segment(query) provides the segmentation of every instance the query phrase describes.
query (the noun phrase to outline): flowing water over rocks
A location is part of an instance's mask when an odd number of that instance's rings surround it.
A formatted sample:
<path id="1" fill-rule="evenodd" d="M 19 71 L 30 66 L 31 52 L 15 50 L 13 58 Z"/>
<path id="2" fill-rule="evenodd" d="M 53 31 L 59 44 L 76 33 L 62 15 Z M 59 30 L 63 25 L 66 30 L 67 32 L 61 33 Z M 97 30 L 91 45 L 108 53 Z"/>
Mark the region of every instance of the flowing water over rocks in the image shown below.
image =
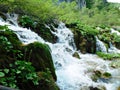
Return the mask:
<path id="1" fill-rule="evenodd" d="M 115 69 L 109 66 L 109 63 L 110 65 L 111 61 L 106 61 L 98 57 L 97 55 L 93 54 L 81 54 L 80 51 L 76 51 L 76 47 L 74 43 L 73 37 L 73 33 L 62 23 L 59 24 L 58 28 L 55 28 L 55 32 L 51 32 L 54 34 L 58 37 L 58 39 L 57 43 L 53 44 L 48 42 L 46 42 L 39 36 L 35 33 L 28 29 L 20 27 L 16 24 L 13 25 L 0 19 L 0 25 L 6 25 L 15 32 L 23 44 L 28 44 L 36 41 L 48 44 L 51 49 L 51 52 L 55 68 L 56 68 L 57 80 L 57 82 L 56 82 L 60 88 L 60 90 L 117 90 L 117 89 L 120 85 L 120 68 L 115 68 Z M 106 82 L 100 79 L 96 80 L 98 81 L 93 81 L 91 78 L 95 71 L 106 72 L 107 72 L 111 73 L 112 77 L 107 79 L 106 78 L 104 79 L 108 81 Z M 80 59 L 73 57 L 73 54 L 76 52 L 80 55 Z M 106 53 L 106 50 L 102 50 L 105 51 Z M 101 45 L 100 47 L 102 48 Z"/>

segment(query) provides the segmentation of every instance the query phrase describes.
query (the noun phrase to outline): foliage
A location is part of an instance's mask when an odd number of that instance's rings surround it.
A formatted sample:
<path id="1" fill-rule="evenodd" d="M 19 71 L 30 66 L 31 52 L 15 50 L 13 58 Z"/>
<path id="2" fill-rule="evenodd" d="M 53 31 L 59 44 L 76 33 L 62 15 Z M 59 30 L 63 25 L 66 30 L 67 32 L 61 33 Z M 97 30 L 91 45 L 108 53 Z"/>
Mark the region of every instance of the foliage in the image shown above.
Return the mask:
<path id="1" fill-rule="evenodd" d="M 20 60 L 16 61 L 14 62 L 16 63 L 10 64 L 9 65 L 10 68 L 8 68 L 0 69 L 0 83 L 3 85 L 8 86 L 13 88 L 17 88 L 17 84 L 26 82 L 30 80 L 31 81 L 35 84 L 33 85 L 38 85 L 38 77 L 35 71 L 35 69 L 32 65 L 31 62 L 21 61 Z"/>
<path id="2" fill-rule="evenodd" d="M 8 31 L 12 32 L 8 27 L 8 25 L 0 25 L 0 30 L 3 31 Z"/>
<path id="3" fill-rule="evenodd" d="M 38 75 L 40 80 L 44 80 L 46 82 L 50 84 L 51 82 L 50 78 L 53 76 L 51 76 L 51 72 L 48 67 L 47 69 L 46 67 L 46 71 L 42 72 L 38 72 Z"/>
<path id="4" fill-rule="evenodd" d="M 19 23 L 23 26 L 21 27 L 35 27 L 34 24 L 33 20 L 29 17 L 29 16 L 25 15 L 23 16 L 19 19 Z"/>
<path id="5" fill-rule="evenodd" d="M 10 49 L 11 51 L 13 47 L 11 43 L 12 42 L 9 42 L 7 38 L 3 36 L 0 36 L 0 52 L 4 52 L 5 53 L 10 51 Z"/>
<path id="6" fill-rule="evenodd" d="M 120 21 L 119 17 L 120 11 L 117 6 L 117 8 L 116 9 L 115 5 L 112 5 L 102 1 L 98 0 L 93 1 L 87 0 L 86 1 L 87 6 L 81 9 L 78 9 L 75 1 L 67 3 L 66 2 L 58 3 L 58 0 L 25 0 L 9 0 L 1 3 L 1 4 L 8 3 L 4 5 L 11 7 L 9 11 L 21 13 L 24 15 L 32 16 L 34 19 L 38 21 L 39 20 L 42 22 L 47 22 L 53 19 L 57 19 L 69 24 L 73 22 L 80 21 L 86 24 L 95 25 L 93 26 L 104 25 L 108 25 L 106 26 L 115 25 L 120 25 Z"/>
<path id="7" fill-rule="evenodd" d="M 113 38 L 113 42 L 120 42 L 120 36 L 115 33 L 112 34 Z"/>
<path id="8" fill-rule="evenodd" d="M 98 34 L 100 32 L 96 29 L 95 29 L 92 27 L 88 25 L 84 24 L 78 23 L 76 27 L 83 36 L 92 35 L 93 35 L 93 36 Z"/>
<path id="9" fill-rule="evenodd" d="M 120 54 L 118 53 L 109 53 L 97 52 L 96 54 L 100 57 L 106 60 L 111 60 L 115 59 L 120 58 Z"/>

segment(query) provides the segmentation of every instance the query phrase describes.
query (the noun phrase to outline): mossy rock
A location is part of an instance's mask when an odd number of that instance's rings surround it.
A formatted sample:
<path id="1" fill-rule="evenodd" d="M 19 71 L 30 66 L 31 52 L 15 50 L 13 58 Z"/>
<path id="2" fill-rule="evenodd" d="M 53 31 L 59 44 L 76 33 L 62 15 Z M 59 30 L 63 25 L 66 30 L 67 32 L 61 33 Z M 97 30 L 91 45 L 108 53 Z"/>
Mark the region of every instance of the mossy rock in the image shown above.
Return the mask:
<path id="1" fill-rule="evenodd" d="M 97 82 L 97 80 L 103 81 L 104 82 L 108 82 L 108 80 L 113 76 L 108 72 L 104 72 L 97 70 L 95 71 L 94 71 L 93 75 L 91 77 L 93 81 Z"/>
<path id="2" fill-rule="evenodd" d="M 8 55 L 5 55 L 1 54 L 0 57 L 0 68 L 8 68 L 10 63 L 16 62 L 14 61 L 17 60 L 13 58 Z"/>
<path id="3" fill-rule="evenodd" d="M 21 43 L 17 37 L 17 36 L 14 32 L 7 30 L 9 31 L 0 31 L 0 35 L 1 39 L 0 40 L 1 40 L 0 45 L 0 50 L 1 48 L 0 53 L 0 68 L 7 68 L 8 67 L 10 63 L 12 63 L 16 60 L 15 56 L 16 58 L 15 53 L 12 52 L 15 50 L 19 50 L 21 47 Z"/>
<path id="4" fill-rule="evenodd" d="M 80 57 L 78 53 L 79 52 L 75 52 L 73 55 L 73 57 L 75 57 L 79 59 L 80 59 Z"/>
<path id="5" fill-rule="evenodd" d="M 8 31 L 10 30 L 6 31 L 8 30 L 4 31 L 2 31 L 0 32 L 0 36 L 3 36 L 7 38 L 9 42 L 10 41 L 12 43 L 13 47 L 17 49 L 20 48 L 21 43 L 22 44 L 15 33 L 12 31 Z"/>
<path id="6" fill-rule="evenodd" d="M 90 89 L 91 90 L 106 90 L 105 86 L 99 85 L 96 87 L 91 86 L 89 87 Z"/>
<path id="7" fill-rule="evenodd" d="M 8 12 L 9 8 L 10 7 L 6 4 L 0 4 L 0 11 L 6 13 Z"/>
<path id="8" fill-rule="evenodd" d="M 44 40 L 49 42 L 54 43 L 57 41 L 57 37 L 53 34 L 51 32 L 49 28 L 48 28 L 42 23 L 40 23 L 38 22 L 35 29 L 33 30 L 40 35 Z M 52 31 L 53 29 L 54 28 L 51 29 Z"/>
<path id="9" fill-rule="evenodd" d="M 77 47 L 77 49 L 81 51 L 81 53 L 95 53 L 96 51 L 96 41 L 95 37 L 91 35 L 85 36 L 84 36 L 79 32 L 75 29 L 74 31 L 73 29 L 75 43 Z"/>
<path id="10" fill-rule="evenodd" d="M 117 90 L 120 90 L 120 86 L 119 86 Z"/>
<path id="11" fill-rule="evenodd" d="M 51 74 L 45 71 L 43 72 L 44 71 L 41 71 L 37 72 L 37 73 L 39 80 L 39 84 L 38 85 L 34 85 L 31 81 L 29 81 L 25 83 L 19 83 L 18 86 L 19 86 L 21 90 L 60 90 L 56 84 Z"/>
<path id="12" fill-rule="evenodd" d="M 0 11 L 0 17 L 2 17 L 5 21 L 7 18 L 4 13 Z"/>
<path id="13" fill-rule="evenodd" d="M 120 61 L 118 60 L 111 62 L 110 65 L 111 67 L 116 68 L 120 68 Z"/>
<path id="14" fill-rule="evenodd" d="M 116 42 L 114 43 L 116 48 L 120 49 L 120 42 Z"/>
<path id="15" fill-rule="evenodd" d="M 47 67 L 48 68 L 49 68 L 54 79 L 56 80 L 55 68 L 54 67 L 51 55 L 49 46 L 48 45 L 37 42 L 33 42 L 35 43 L 32 43 L 28 45 L 23 47 L 24 59 L 29 61 L 32 62 L 33 66 L 35 67 L 37 71 L 45 71 Z"/>

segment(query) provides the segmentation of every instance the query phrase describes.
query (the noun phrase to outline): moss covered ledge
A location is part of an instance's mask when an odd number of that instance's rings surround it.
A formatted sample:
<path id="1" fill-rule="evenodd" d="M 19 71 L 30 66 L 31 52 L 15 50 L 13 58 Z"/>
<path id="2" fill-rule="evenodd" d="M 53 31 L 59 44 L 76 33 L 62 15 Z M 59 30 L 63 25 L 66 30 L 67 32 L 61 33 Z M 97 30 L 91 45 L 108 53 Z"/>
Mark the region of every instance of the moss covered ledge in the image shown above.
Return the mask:
<path id="1" fill-rule="evenodd" d="M 55 68 L 54 67 L 51 55 L 49 46 L 48 45 L 37 42 L 33 42 L 35 43 L 32 43 L 28 45 L 23 47 L 24 59 L 29 61 L 32 62 L 33 66 L 35 67 L 37 71 L 45 71 L 47 67 L 48 68 L 49 68 L 54 79 L 56 80 Z"/>

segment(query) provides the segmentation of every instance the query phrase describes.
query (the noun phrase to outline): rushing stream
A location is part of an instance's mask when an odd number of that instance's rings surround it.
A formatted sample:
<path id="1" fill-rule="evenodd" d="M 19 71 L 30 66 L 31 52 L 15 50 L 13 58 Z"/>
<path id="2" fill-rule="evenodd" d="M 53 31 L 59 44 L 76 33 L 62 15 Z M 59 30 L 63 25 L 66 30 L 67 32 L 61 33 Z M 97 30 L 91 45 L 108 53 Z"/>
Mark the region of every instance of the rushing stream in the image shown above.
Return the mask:
<path id="1" fill-rule="evenodd" d="M 9 19 L 5 22 L 4 20 L 0 19 L 0 25 L 9 25 L 8 27 L 14 31 L 17 35 L 20 40 L 25 44 L 28 44 L 33 42 L 36 41 L 48 44 L 50 46 L 51 50 L 51 52 L 55 68 L 56 68 L 57 82 L 56 82 L 57 84 L 60 88 L 60 90 L 90 90 L 89 87 L 97 87 L 101 89 L 99 90 L 105 90 L 104 88 L 105 86 L 106 90 L 117 90 L 117 89 L 120 85 L 120 68 L 115 69 L 115 68 L 110 67 L 109 64 L 112 62 L 110 61 L 106 61 L 98 57 L 97 55 L 93 54 L 81 54 L 80 51 L 76 51 L 76 48 L 73 38 L 73 33 L 62 23 L 59 24 L 58 28 L 54 28 L 56 29 L 55 31 L 57 32 L 51 32 L 54 34 L 58 37 L 58 39 L 57 43 L 53 44 L 48 42 L 46 42 L 39 36 L 35 33 L 29 29 L 23 28 L 18 25 L 17 22 L 13 21 L 15 22 L 12 24 L 8 23 L 11 22 L 15 19 L 12 19 L 9 15 Z M 92 74 L 93 76 L 94 71 L 108 72 L 112 74 L 112 77 L 104 80 L 100 79 L 95 82 L 91 79 Z M 76 52 L 80 55 L 80 59 L 73 57 L 73 55 Z M 98 40 L 97 44 L 99 47 L 103 47 L 99 39 L 96 40 Z M 102 50 L 106 52 L 106 49 Z M 14 18 L 17 16 L 13 16 Z"/>

